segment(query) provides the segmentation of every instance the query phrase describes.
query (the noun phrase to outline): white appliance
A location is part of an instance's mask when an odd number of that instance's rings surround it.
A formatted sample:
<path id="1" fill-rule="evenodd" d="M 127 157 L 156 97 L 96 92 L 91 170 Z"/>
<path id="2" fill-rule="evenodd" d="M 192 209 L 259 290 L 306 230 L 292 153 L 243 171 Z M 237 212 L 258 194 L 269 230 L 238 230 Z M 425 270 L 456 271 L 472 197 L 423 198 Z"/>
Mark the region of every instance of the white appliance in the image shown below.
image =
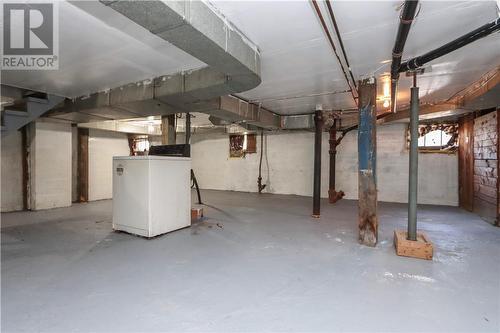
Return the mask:
<path id="1" fill-rule="evenodd" d="M 126 156 L 124 157 L 113 157 L 113 229 L 120 230 L 146 237 L 152 237 L 189 226 L 191 222 L 191 196 L 190 181 L 191 159 L 183 157 L 151 156 Z"/>

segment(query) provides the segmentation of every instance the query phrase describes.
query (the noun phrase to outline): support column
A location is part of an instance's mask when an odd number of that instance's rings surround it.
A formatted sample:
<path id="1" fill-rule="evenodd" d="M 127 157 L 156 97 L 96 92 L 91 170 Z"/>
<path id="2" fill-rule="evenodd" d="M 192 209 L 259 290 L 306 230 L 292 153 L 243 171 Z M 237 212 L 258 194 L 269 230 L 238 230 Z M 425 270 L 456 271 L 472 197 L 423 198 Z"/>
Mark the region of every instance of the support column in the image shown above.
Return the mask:
<path id="1" fill-rule="evenodd" d="M 378 232 L 377 199 L 376 174 L 376 81 L 373 77 L 359 81 L 359 94 L 358 143 L 358 172 L 359 238 L 359 243 L 369 246 L 375 246 L 377 242 Z"/>
<path id="2" fill-rule="evenodd" d="M 409 179 L 408 202 L 408 226 L 407 231 L 394 230 L 394 242 L 397 255 L 417 258 L 431 260 L 433 256 L 433 246 L 428 237 L 422 233 L 417 233 L 417 198 L 418 176 L 418 134 L 419 112 L 419 102 L 416 72 L 413 72 L 413 87 L 411 88 L 410 123 Z"/>
<path id="3" fill-rule="evenodd" d="M 168 145 L 176 144 L 176 115 L 174 114 L 170 114 L 172 115 L 162 116 L 161 120 L 162 138 L 162 145 Z"/>
<path id="4" fill-rule="evenodd" d="M 78 128 L 78 147 L 77 156 L 78 160 L 77 173 L 77 184 L 78 202 L 88 202 L 88 188 L 89 183 L 88 176 L 89 176 L 88 169 L 89 164 L 88 157 L 88 149 L 89 133 L 89 129 L 85 128 Z"/>
<path id="5" fill-rule="evenodd" d="M 313 191 L 313 212 L 312 217 L 316 218 L 320 218 L 320 205 L 321 183 L 321 147 L 322 139 L 323 119 L 321 110 L 316 110 L 314 119 L 315 123 L 315 132 L 314 155 L 314 168 Z"/>
<path id="6" fill-rule="evenodd" d="M 419 108 L 419 90 L 416 84 L 416 71 L 414 74 L 414 85 L 411 89 L 410 126 L 410 141 L 409 164 L 409 181 L 408 204 L 408 240 L 417 241 L 417 202 L 418 180 L 418 138 Z"/>

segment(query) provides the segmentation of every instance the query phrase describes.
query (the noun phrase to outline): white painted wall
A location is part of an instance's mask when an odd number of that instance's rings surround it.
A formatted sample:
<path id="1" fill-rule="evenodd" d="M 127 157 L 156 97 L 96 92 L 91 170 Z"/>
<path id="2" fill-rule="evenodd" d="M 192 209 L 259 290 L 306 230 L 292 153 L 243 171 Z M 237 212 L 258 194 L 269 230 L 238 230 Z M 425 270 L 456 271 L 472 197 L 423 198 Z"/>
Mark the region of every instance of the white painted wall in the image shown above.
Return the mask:
<path id="1" fill-rule="evenodd" d="M 406 147 L 406 132 L 407 124 L 399 124 L 377 126 L 377 173 L 378 195 L 379 201 L 398 202 L 406 203 L 408 194 L 408 171 L 409 153 Z M 458 206 L 458 154 L 419 153 L 419 173 L 418 202 L 424 204 L 451 205 Z M 338 150 L 337 161 L 337 188 L 346 192 L 346 199 L 357 199 L 357 131 L 352 131 L 344 138 Z M 323 174 L 324 178 L 328 176 Z"/>
<path id="2" fill-rule="evenodd" d="M 23 209 L 22 176 L 22 139 L 21 132 L 17 131 L 1 138 L 1 209 L 0 207 L 1 212 L 15 211 Z"/>
<path id="3" fill-rule="evenodd" d="M 293 131 L 267 135 L 267 151 L 263 161 L 263 180 L 267 182 L 266 192 L 274 193 L 312 196 L 312 192 L 314 136 L 313 132 L 299 132 Z M 242 159 L 229 159 L 229 142 L 228 135 L 218 134 L 193 134 L 192 139 L 192 149 L 193 167 L 201 188 L 212 189 L 257 192 L 259 154 L 250 154 Z M 378 127 L 377 140 L 377 165 L 379 197 L 379 201 L 400 202 L 407 202 L 408 162 L 408 151 L 405 145 L 405 136 L 406 124 L 392 124 Z M 458 205 L 458 160 L 456 155 L 436 154 L 419 154 L 419 203 L 446 205 Z M 337 162 L 337 190 L 345 190 L 347 199 L 357 199 L 357 131 L 352 131 L 344 139 L 338 149 Z M 328 197 L 328 133 L 324 133 L 322 145 L 322 197 Z M 260 142 L 258 137 L 258 152 L 260 152 Z"/>
<path id="4" fill-rule="evenodd" d="M 71 125 L 64 123 L 55 123 L 38 121 L 31 124 L 31 141 L 31 175 L 30 180 L 31 188 L 31 209 L 36 210 L 70 206 L 72 195 L 72 140 Z"/>
<path id="5" fill-rule="evenodd" d="M 123 133 L 105 131 L 96 129 L 89 129 L 89 136 L 89 201 L 99 200 L 112 198 L 112 156 L 129 156 L 129 150 L 127 134 Z"/>

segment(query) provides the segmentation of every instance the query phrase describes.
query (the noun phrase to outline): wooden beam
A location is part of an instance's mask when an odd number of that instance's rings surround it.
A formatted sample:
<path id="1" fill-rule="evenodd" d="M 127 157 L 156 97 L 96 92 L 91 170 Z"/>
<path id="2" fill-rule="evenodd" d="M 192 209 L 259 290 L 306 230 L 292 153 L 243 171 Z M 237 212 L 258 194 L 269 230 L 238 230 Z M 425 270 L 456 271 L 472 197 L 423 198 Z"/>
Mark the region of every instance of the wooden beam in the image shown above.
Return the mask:
<path id="1" fill-rule="evenodd" d="M 474 114 L 470 114 L 459 119 L 459 145 L 458 149 L 459 177 L 459 206 L 469 211 L 473 211 L 474 181 L 474 154 L 473 150 L 474 144 L 473 140 L 474 140 L 473 130 L 474 124 Z"/>
<path id="2" fill-rule="evenodd" d="M 450 100 L 459 106 L 463 106 L 480 97 L 487 93 L 495 87 L 500 83 L 500 65 L 494 69 L 482 75 L 480 79 L 476 81 L 463 90 L 453 96 Z"/>
<path id="3" fill-rule="evenodd" d="M 78 128 L 78 151 L 77 180 L 77 184 L 78 202 L 88 202 L 88 184 L 89 186 L 88 177 L 88 149 L 89 133 L 89 129 L 85 128 Z"/>
<path id="4" fill-rule="evenodd" d="M 439 104 L 433 104 L 421 105 L 419 111 L 419 120 L 423 116 L 435 113 L 453 111 L 457 109 L 457 105 L 452 103 L 441 103 Z M 379 120 L 380 122 L 385 123 L 403 120 L 408 119 L 409 121 L 410 114 L 410 110 L 409 108 L 387 115 Z"/>
<path id="5" fill-rule="evenodd" d="M 176 114 L 170 114 L 172 115 L 162 116 L 161 120 L 162 140 L 162 144 L 165 145 L 169 145 L 176 144 Z"/>
<path id="6" fill-rule="evenodd" d="M 452 116 L 461 113 L 473 112 L 473 106 L 472 102 L 488 94 L 495 94 L 494 90 L 500 82 L 500 67 L 496 67 L 496 68 L 482 75 L 480 79 L 474 82 L 464 89 L 458 92 L 446 101 L 434 104 L 424 104 L 420 106 L 419 115 L 420 120 L 428 118 L 428 116 L 433 115 L 440 117 Z M 409 114 L 410 112 L 409 107 L 400 111 L 387 115 L 379 115 L 380 123 L 385 123 L 409 119 Z"/>
<path id="7" fill-rule="evenodd" d="M 377 194 L 376 179 L 376 121 L 377 117 L 376 110 L 376 82 L 375 77 L 359 81 L 358 92 L 359 99 L 358 138 L 358 174 L 359 238 L 359 243 L 369 246 L 375 246 L 378 238 Z"/>

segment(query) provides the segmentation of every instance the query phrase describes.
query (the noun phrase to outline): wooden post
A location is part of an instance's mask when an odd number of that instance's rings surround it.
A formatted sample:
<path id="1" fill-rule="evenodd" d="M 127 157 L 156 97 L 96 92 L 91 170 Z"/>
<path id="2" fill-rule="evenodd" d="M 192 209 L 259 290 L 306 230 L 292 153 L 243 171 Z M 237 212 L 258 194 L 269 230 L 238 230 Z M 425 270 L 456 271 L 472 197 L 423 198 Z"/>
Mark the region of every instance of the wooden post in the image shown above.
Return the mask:
<path id="1" fill-rule="evenodd" d="M 78 202 L 88 202 L 88 184 L 89 186 L 88 177 L 88 149 L 89 133 L 89 129 L 85 128 L 78 128 L 78 154 L 77 177 L 77 184 Z"/>
<path id="2" fill-rule="evenodd" d="M 165 145 L 169 145 L 176 144 L 176 115 L 174 114 L 170 114 L 172 115 L 162 116 L 161 120 L 162 138 L 162 144 Z"/>
<path id="3" fill-rule="evenodd" d="M 376 81 L 373 77 L 359 81 L 358 102 L 359 106 L 358 127 L 358 183 L 359 227 L 359 243 L 369 246 L 375 246 L 377 242 L 378 232 L 377 199 L 376 174 Z"/>
<path id="4" fill-rule="evenodd" d="M 473 143 L 474 137 L 473 132 L 474 118 L 474 114 L 472 113 L 459 119 L 459 133 L 458 162 L 459 168 L 458 167 L 459 178 L 459 206 L 469 211 L 473 211 L 474 180 L 474 160 Z"/>

